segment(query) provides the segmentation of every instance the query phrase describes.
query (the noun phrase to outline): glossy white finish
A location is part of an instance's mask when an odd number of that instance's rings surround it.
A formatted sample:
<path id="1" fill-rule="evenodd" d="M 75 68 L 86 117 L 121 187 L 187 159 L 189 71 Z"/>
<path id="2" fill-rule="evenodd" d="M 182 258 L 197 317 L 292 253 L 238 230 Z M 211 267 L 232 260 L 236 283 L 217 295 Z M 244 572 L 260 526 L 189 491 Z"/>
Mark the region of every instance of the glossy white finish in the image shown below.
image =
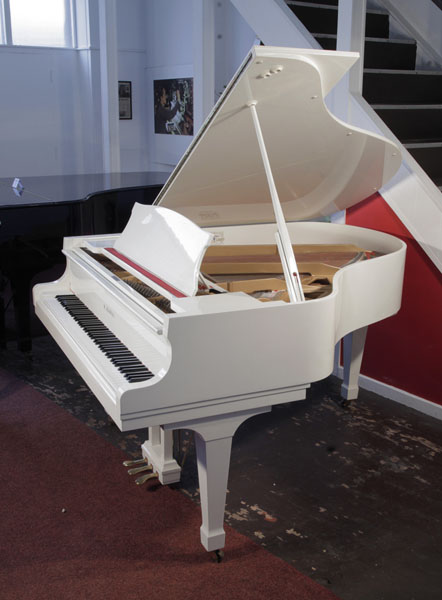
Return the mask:
<path id="1" fill-rule="evenodd" d="M 348 226 L 322 223 L 290 223 L 289 232 L 300 243 L 354 243 L 386 254 L 377 258 L 348 266 L 335 274 L 332 293 L 327 297 L 302 303 L 260 303 L 250 298 L 241 306 L 243 295 L 226 294 L 178 300 L 182 312 L 164 316 L 164 335 L 160 336 L 141 326 L 146 317 L 144 310 L 121 297 L 119 303 L 91 266 L 76 263 L 68 252 L 67 272 L 60 281 L 34 287 L 35 311 L 117 425 L 123 430 L 162 425 L 166 429 L 188 427 L 196 430 L 203 517 L 201 537 L 205 549 L 217 549 L 225 543 L 222 527 L 231 438 L 238 424 L 256 411 L 266 410 L 274 404 L 302 399 L 309 382 L 325 377 L 333 371 L 335 343 L 346 334 L 395 313 L 400 305 L 405 249 L 403 241 L 381 233 Z M 137 334 L 144 340 L 142 347 L 151 347 L 158 356 L 163 351 L 164 368 L 146 383 L 131 384 L 119 380 L 104 358 L 70 317 L 55 310 L 55 294 L 72 290 L 80 296 L 110 329 L 149 366 L 150 356 L 138 353 Z M 272 243 L 276 224 L 226 228 L 221 232 L 225 241 L 231 244 L 242 238 L 245 242 Z M 164 482 L 176 480 L 180 473 L 161 440 L 143 447 L 143 454 L 151 457 Z M 86 240 L 67 240 L 71 253 Z M 230 422 L 231 430 L 225 432 L 226 419 Z M 357 372 L 353 363 L 352 381 Z"/>
<path id="2" fill-rule="evenodd" d="M 199 315 L 214 313 L 227 312 L 231 312 L 243 309 L 258 309 L 262 307 L 262 303 L 257 299 L 250 296 L 242 292 L 233 292 L 228 294 L 206 295 L 191 297 L 173 299 L 170 307 L 178 313 L 184 313 L 188 315 Z"/>
<path id="3" fill-rule="evenodd" d="M 406 149 L 402 147 L 403 157 L 403 162 L 400 169 L 388 183 L 381 189 L 383 198 L 442 273 L 442 195 L 439 189 L 413 157 Z M 380 132 L 394 141 L 400 143 L 362 96 L 353 95 L 351 101 L 351 112 L 354 121 L 362 127 Z"/>
<path id="4" fill-rule="evenodd" d="M 187 296 L 192 296 L 197 292 L 200 267 L 203 256 L 212 238 L 211 234 L 202 230 L 188 219 L 177 213 L 166 208 L 139 204 L 135 203 L 129 220 L 122 234 L 118 238 L 114 246 L 116 250 Z"/>
<path id="5" fill-rule="evenodd" d="M 291 242 L 288 234 L 287 227 L 282 210 L 272 171 L 256 108 L 256 101 L 249 104 L 258 144 L 261 154 L 270 194 L 272 202 L 274 215 L 278 230 L 275 236 L 280 258 L 282 264 L 289 296 L 291 302 L 304 301 L 304 296 L 302 288 L 300 284 L 300 277 Z"/>
<path id="6" fill-rule="evenodd" d="M 163 351 L 165 372 L 145 385 L 126 385 L 115 391 L 116 401 L 110 407 L 116 423 L 122 430 L 168 423 L 180 416 L 221 414 L 234 404 L 239 409 L 274 403 L 267 396 L 277 390 L 290 390 L 328 376 L 333 368 L 335 343 L 348 333 L 395 313 L 400 306 L 405 246 L 399 239 L 378 232 L 347 226 L 322 223 L 289 224 L 290 233 L 298 243 L 352 243 L 385 253 L 380 257 L 344 268 L 334 278 L 333 293 L 324 298 L 297 304 L 275 303 L 262 304 L 246 298 L 246 305 L 234 307 L 231 293 L 204 298 L 197 312 L 193 304 L 189 310 L 164 316 L 164 336 L 157 336 L 148 327 L 138 332 L 141 338 Z M 130 320 L 130 308 L 139 312 L 140 324 L 146 317 L 145 311 L 132 307 L 129 300 L 118 309 L 117 299 L 110 298 L 105 288 L 95 281 L 97 292 L 82 295 L 110 328 L 116 328 L 130 348 L 133 334 L 124 324 Z M 234 244 L 240 236 L 247 242 L 254 238 L 257 243 L 272 243 L 275 226 L 227 227 L 223 232 L 226 240 Z M 50 330 L 59 339 L 63 337 L 62 325 L 46 307 L 44 295 L 55 295 L 50 285 L 43 284 L 35 289 L 37 312 Z M 87 382 L 99 388 L 92 358 L 85 357 L 76 349 L 74 364 L 83 363 L 78 369 Z M 68 262 L 68 271 L 60 287 L 69 290 L 73 282 L 75 291 L 87 286 L 87 271 L 82 285 L 76 266 Z M 108 411 L 109 406 L 108 391 L 95 393 Z M 287 369 L 287 357 L 294 357 Z M 92 283 L 95 276 L 91 269 L 89 274 Z M 211 302 L 217 305 L 217 310 L 211 310 Z M 194 377 L 188 376 L 196 370 L 199 374 Z M 112 318 L 106 306 L 115 314 Z"/>
<path id="7" fill-rule="evenodd" d="M 142 455 L 152 467 L 153 473 L 157 473 L 160 483 L 166 485 L 180 481 L 181 468 L 173 457 L 173 430 L 165 430 L 158 426 L 154 427 L 149 427 L 149 437 L 141 447 Z"/>
<path id="8" fill-rule="evenodd" d="M 401 157 L 397 147 L 384 138 L 347 125 L 335 118 L 324 105 L 323 97 L 358 57 L 354 53 L 265 47 L 255 47 L 248 61 L 220 99 L 207 122 L 173 173 L 157 199 L 158 204 L 177 210 L 201 226 L 267 222 L 274 221 L 272 205 L 248 103 L 255 102 L 276 186 L 286 221 L 291 221 L 329 215 L 361 201 L 383 185 L 399 168 Z"/>
<path id="9" fill-rule="evenodd" d="M 366 337 L 368 327 L 364 327 L 346 335 L 343 340 L 344 381 L 341 387 L 341 396 L 347 400 L 357 399 L 359 390 L 358 380 L 361 367 Z"/>
<path id="10" fill-rule="evenodd" d="M 350 51 L 357 52 L 360 57 L 359 61 L 347 76 L 348 79 L 346 103 L 344 97 L 342 100 L 344 105 L 348 103 L 348 88 L 353 92 L 362 93 L 363 69 L 364 61 L 365 39 L 366 9 L 366 0 L 339 0 L 338 11 L 337 41 L 336 48 L 339 51 Z"/>
<path id="11" fill-rule="evenodd" d="M 173 424 L 167 427 L 190 429 L 194 431 L 201 502 L 202 524 L 200 529 L 201 543 L 208 552 L 224 547 L 225 535 L 223 524 L 232 439 L 239 425 L 249 418 L 270 411 L 270 406 L 222 415 L 214 419 L 200 419 Z"/>
<path id="12" fill-rule="evenodd" d="M 326 297 L 301 303 L 262 303 L 241 293 L 173 299 L 174 314 L 161 315 L 142 302 L 138 302 L 79 249 L 85 242 L 99 251 L 105 242 L 176 288 L 195 293 L 202 254 L 214 233 L 218 243 L 274 243 L 277 224 L 237 226 L 250 221 L 259 221 L 272 214 L 261 157 L 255 143 L 255 132 L 246 102 L 257 99 L 259 118 L 286 217 L 311 216 L 342 208 L 367 195 L 398 167 L 393 143 L 344 126 L 327 112 L 321 98 L 354 60 L 354 55 L 257 47 L 256 54 L 227 93 L 166 188 L 161 201 L 208 224 L 235 223 L 205 231 L 164 207 L 135 207 L 133 217 L 121 236 L 101 236 L 66 240 L 67 269 L 60 281 L 34 287 L 35 311 L 121 430 L 151 427 L 151 440 L 143 446 L 143 454 L 151 458 L 164 482 L 179 478 L 179 468 L 172 458 L 170 430 L 185 427 L 195 430 L 203 519 L 200 538 L 207 551 L 224 546 L 223 517 L 232 437 L 240 422 L 279 403 L 303 399 L 310 382 L 326 377 L 333 371 L 335 345 L 343 336 L 395 313 L 400 306 L 406 244 L 390 235 L 348 226 L 322 223 L 287 223 L 291 243 L 306 244 L 352 243 L 383 254 L 379 257 L 343 268 L 334 276 L 332 292 Z M 59 309 L 56 293 L 76 293 L 113 333 L 149 367 L 152 360 L 154 378 L 134 385 L 121 380 L 71 317 Z M 349 354 L 350 386 L 356 377 L 364 339 L 358 334 L 358 342 Z"/>

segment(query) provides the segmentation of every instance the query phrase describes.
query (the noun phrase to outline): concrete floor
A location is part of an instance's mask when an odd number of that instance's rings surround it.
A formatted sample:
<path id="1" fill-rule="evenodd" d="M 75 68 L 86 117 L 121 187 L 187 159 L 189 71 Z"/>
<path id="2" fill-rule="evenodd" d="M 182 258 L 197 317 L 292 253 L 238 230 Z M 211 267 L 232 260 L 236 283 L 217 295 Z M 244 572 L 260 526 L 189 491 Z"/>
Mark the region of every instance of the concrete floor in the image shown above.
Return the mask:
<path id="1" fill-rule="evenodd" d="M 344 600 L 440 600 L 442 596 L 442 422 L 363 390 L 358 401 L 348 408 L 341 407 L 339 396 L 339 382 L 332 377 L 311 387 L 306 401 L 276 406 L 271 413 L 259 416 L 242 425 L 234 438 L 226 510 L 226 522 L 331 590 Z M 50 337 L 43 335 L 35 338 L 31 355 L 18 352 L 14 341 L 8 342 L 7 349 L 0 351 L 0 365 L 26 381 L 131 456 L 138 457 L 140 444 L 146 437 L 145 432 L 135 431 L 121 434 Z M 181 490 L 198 502 L 198 489 L 192 433 L 183 431 L 176 435 L 177 454 L 183 466 Z"/>

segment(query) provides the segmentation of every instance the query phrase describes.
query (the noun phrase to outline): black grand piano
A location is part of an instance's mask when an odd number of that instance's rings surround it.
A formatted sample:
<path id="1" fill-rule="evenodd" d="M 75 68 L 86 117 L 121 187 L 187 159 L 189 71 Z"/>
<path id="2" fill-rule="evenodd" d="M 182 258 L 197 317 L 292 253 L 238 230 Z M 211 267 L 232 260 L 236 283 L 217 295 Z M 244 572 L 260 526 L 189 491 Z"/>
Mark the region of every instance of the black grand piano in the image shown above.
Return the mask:
<path id="1" fill-rule="evenodd" d="M 67 236 L 122 232 L 127 222 L 134 202 L 152 204 L 169 175 L 164 172 L 134 172 L 130 173 L 104 173 L 80 175 L 22 177 L 13 189 L 14 177 L 0 179 L 0 345 L 6 346 L 5 307 L 9 300 L 13 301 L 18 349 L 28 352 L 31 348 L 31 315 L 30 288 L 32 279 L 40 273 L 60 265 L 60 275 L 64 269 L 64 260 L 61 251 L 63 238 Z M 6 290 L 11 292 L 10 298 L 5 299 Z"/>

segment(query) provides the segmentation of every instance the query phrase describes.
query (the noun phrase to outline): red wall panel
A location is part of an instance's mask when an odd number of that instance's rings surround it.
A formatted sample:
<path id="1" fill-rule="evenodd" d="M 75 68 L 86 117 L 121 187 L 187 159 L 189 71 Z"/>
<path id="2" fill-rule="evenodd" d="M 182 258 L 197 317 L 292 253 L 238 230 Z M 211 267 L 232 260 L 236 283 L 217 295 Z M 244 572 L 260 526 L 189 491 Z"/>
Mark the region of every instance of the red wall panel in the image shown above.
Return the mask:
<path id="1" fill-rule="evenodd" d="M 397 315 L 369 327 L 362 368 L 362 373 L 370 377 L 442 405 L 442 275 L 380 195 L 375 194 L 358 205 L 347 210 L 346 221 L 349 224 L 385 232 L 401 238 L 407 245 L 407 250 L 402 307 Z"/>

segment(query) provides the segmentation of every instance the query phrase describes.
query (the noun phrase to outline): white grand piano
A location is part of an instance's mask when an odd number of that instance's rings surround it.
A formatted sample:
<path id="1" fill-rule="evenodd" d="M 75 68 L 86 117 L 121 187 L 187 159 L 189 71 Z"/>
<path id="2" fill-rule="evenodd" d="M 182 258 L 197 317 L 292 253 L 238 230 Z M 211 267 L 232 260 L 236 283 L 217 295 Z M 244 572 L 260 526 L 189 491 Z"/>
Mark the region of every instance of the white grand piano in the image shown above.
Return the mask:
<path id="1" fill-rule="evenodd" d="M 269 47 L 254 47 L 157 198 L 155 206 L 135 205 L 129 222 L 122 234 L 66 238 L 63 251 L 67 259 L 66 272 L 60 280 L 34 287 L 35 311 L 121 431 L 149 428 L 149 440 L 142 445 L 143 458 L 153 473 L 141 476 L 139 483 L 155 474 L 163 484 L 179 481 L 180 467 L 173 458 L 172 431 L 183 427 L 195 431 L 202 513 L 201 540 L 206 550 L 221 552 L 225 538 L 223 522 L 232 437 L 240 424 L 252 416 L 269 411 L 274 404 L 302 400 L 310 383 L 328 376 L 333 370 L 336 344 L 345 337 L 343 396 L 357 397 L 357 384 L 367 326 L 396 313 L 400 307 L 406 245 L 397 238 L 378 232 L 319 220 L 373 195 L 395 172 L 402 161 L 398 148 L 390 141 L 339 121 L 327 109 L 323 98 L 358 58 L 354 53 Z"/>

